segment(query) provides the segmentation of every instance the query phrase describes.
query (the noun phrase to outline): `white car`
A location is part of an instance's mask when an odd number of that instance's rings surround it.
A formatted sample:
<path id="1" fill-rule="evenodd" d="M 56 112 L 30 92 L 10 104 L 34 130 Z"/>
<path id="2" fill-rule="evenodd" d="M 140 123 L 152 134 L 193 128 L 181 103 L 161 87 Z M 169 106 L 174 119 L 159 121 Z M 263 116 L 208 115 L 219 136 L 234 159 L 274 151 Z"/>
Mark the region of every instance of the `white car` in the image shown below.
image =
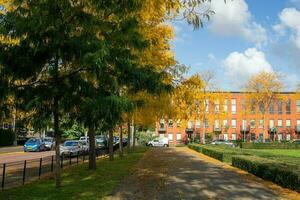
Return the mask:
<path id="1" fill-rule="evenodd" d="M 151 141 L 148 142 L 147 145 L 153 147 L 167 147 L 169 146 L 169 142 L 168 138 L 159 138 L 155 139 Z"/>
<path id="2" fill-rule="evenodd" d="M 83 146 L 80 141 L 74 140 L 67 140 L 69 141 L 65 141 L 63 145 L 60 146 L 60 155 L 63 156 L 70 156 L 74 155 L 81 154 L 84 152 Z"/>

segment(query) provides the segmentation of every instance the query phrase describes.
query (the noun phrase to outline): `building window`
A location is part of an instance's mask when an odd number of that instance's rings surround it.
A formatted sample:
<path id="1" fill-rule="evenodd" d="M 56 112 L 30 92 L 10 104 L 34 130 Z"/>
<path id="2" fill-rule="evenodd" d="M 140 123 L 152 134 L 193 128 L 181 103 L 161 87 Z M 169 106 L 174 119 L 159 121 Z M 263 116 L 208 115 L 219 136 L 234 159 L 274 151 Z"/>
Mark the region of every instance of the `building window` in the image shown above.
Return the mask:
<path id="1" fill-rule="evenodd" d="M 274 102 L 272 101 L 269 106 L 269 112 L 270 114 L 274 114 Z"/>
<path id="2" fill-rule="evenodd" d="M 168 127 L 172 128 L 173 127 L 173 123 L 172 119 L 169 119 L 168 122 Z"/>
<path id="3" fill-rule="evenodd" d="M 263 140 L 263 133 L 260 133 L 259 136 L 259 140 Z"/>
<path id="4" fill-rule="evenodd" d="M 280 127 L 282 127 L 282 120 L 280 118 L 277 122 L 277 126 Z"/>
<path id="5" fill-rule="evenodd" d="M 159 138 L 164 138 L 165 136 L 165 134 L 161 133 L 159 134 Z"/>
<path id="6" fill-rule="evenodd" d="M 242 130 L 246 130 L 247 126 L 247 120 L 243 119 L 242 122 Z"/>
<path id="7" fill-rule="evenodd" d="M 296 103 L 296 110 L 299 115 L 300 112 L 300 100 L 297 100 Z"/>
<path id="8" fill-rule="evenodd" d="M 274 126 L 274 120 L 269 120 L 269 128 L 273 128 Z"/>
<path id="9" fill-rule="evenodd" d="M 232 140 L 236 140 L 237 138 L 236 137 L 236 133 L 232 133 Z"/>
<path id="10" fill-rule="evenodd" d="M 176 136 L 176 141 L 181 141 L 181 137 L 182 139 L 181 135 L 182 137 L 181 133 L 177 133 Z"/>
<path id="11" fill-rule="evenodd" d="M 224 133 L 224 140 L 227 141 L 228 141 L 228 134 L 226 133 Z"/>
<path id="12" fill-rule="evenodd" d="M 291 127 L 291 121 L 292 120 L 288 119 L 286 121 L 286 127 Z"/>
<path id="13" fill-rule="evenodd" d="M 242 109 L 241 107 L 242 112 L 246 112 L 246 100 L 244 99 L 242 99 L 242 105 L 241 103 Z"/>
<path id="14" fill-rule="evenodd" d="M 208 128 L 209 127 L 209 123 L 207 119 L 205 121 L 205 127 Z"/>
<path id="15" fill-rule="evenodd" d="M 263 102 L 259 102 L 259 111 L 261 114 L 264 113 L 264 109 L 265 111 L 264 107 L 264 103 Z"/>
<path id="16" fill-rule="evenodd" d="M 264 121 L 265 120 L 261 119 L 259 121 L 259 128 L 263 128 L 264 126 Z"/>
<path id="17" fill-rule="evenodd" d="M 226 128 L 228 127 L 228 120 L 223 120 L 223 127 Z"/>
<path id="18" fill-rule="evenodd" d="M 209 100 L 207 99 L 206 98 L 204 102 L 205 108 L 205 112 L 209 112 Z"/>
<path id="19" fill-rule="evenodd" d="M 297 123 L 296 126 L 297 131 L 299 131 L 300 129 L 300 120 L 297 120 L 296 123 Z"/>
<path id="20" fill-rule="evenodd" d="M 251 141 L 255 141 L 256 139 L 256 134 L 255 133 L 251 133 Z"/>
<path id="21" fill-rule="evenodd" d="M 228 112 L 228 100 L 226 98 L 224 101 L 224 105 L 223 106 L 224 112 Z"/>
<path id="22" fill-rule="evenodd" d="M 169 141 L 173 141 L 173 133 L 168 133 L 168 139 Z"/>
<path id="23" fill-rule="evenodd" d="M 215 103 L 215 113 L 219 113 L 219 107 L 220 109 L 219 104 L 219 100 L 217 100 L 213 103 Z"/>
<path id="24" fill-rule="evenodd" d="M 176 123 L 177 128 L 180 128 L 181 127 L 181 123 L 179 119 Z"/>
<path id="25" fill-rule="evenodd" d="M 286 140 L 289 141 L 290 141 L 291 137 L 291 135 L 289 134 L 286 135 Z"/>
<path id="26" fill-rule="evenodd" d="M 215 129 L 219 129 L 219 120 L 215 120 L 214 123 L 214 127 Z"/>
<path id="27" fill-rule="evenodd" d="M 278 134 L 278 141 L 281 141 L 282 139 L 282 134 Z"/>
<path id="28" fill-rule="evenodd" d="M 255 128 L 256 123 L 254 119 L 253 118 L 250 122 L 250 124 L 251 128 Z"/>
<path id="29" fill-rule="evenodd" d="M 282 101 L 278 101 L 278 114 L 282 114 Z"/>
<path id="30" fill-rule="evenodd" d="M 236 114 L 236 110 L 237 112 L 236 107 L 236 99 L 232 99 L 231 101 L 232 105 L 232 109 L 231 110 L 232 114 Z"/>
<path id="31" fill-rule="evenodd" d="M 192 121 L 188 121 L 187 128 L 191 129 L 192 127 Z"/>
<path id="32" fill-rule="evenodd" d="M 201 126 L 200 120 L 196 120 L 196 125 L 195 123 L 196 128 L 200 128 Z"/>
<path id="33" fill-rule="evenodd" d="M 251 114 L 255 114 L 256 107 L 255 106 L 255 101 L 253 100 L 251 100 Z"/>
<path id="34" fill-rule="evenodd" d="M 291 114 L 291 100 L 289 99 L 286 103 L 286 114 Z"/>
<path id="35" fill-rule="evenodd" d="M 232 120 L 231 124 L 232 128 L 236 128 L 236 119 L 232 119 Z"/>

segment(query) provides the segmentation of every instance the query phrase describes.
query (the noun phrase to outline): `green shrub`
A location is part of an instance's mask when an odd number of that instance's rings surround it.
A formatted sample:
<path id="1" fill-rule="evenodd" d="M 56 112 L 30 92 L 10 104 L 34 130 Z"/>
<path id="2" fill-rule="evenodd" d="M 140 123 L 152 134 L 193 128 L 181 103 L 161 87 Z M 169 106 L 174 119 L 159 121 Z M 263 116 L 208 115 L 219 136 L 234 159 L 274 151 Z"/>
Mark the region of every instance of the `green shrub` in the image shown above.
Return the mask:
<path id="1" fill-rule="evenodd" d="M 202 153 L 206 155 L 221 161 L 223 161 L 223 153 L 219 151 L 204 147 L 204 146 L 197 145 L 193 144 L 189 144 L 188 147 L 194 150 Z"/>
<path id="2" fill-rule="evenodd" d="M 295 143 L 240 143 L 240 147 L 244 149 L 300 149 L 300 145 Z"/>
<path id="3" fill-rule="evenodd" d="M 13 145 L 14 139 L 15 139 L 15 135 L 12 130 L 7 129 L 9 130 L 0 129 L 0 146 L 6 146 Z"/>
<path id="4" fill-rule="evenodd" d="M 202 148 L 202 153 L 206 155 L 221 161 L 223 161 L 223 153 L 218 151 L 206 148 Z"/>
<path id="5" fill-rule="evenodd" d="M 291 165 L 268 159 L 255 156 L 239 156 L 235 157 L 232 157 L 232 164 L 233 166 L 249 172 L 257 176 L 262 178 L 273 182 L 284 187 L 292 189 L 300 192 L 300 168 L 296 165 Z"/>

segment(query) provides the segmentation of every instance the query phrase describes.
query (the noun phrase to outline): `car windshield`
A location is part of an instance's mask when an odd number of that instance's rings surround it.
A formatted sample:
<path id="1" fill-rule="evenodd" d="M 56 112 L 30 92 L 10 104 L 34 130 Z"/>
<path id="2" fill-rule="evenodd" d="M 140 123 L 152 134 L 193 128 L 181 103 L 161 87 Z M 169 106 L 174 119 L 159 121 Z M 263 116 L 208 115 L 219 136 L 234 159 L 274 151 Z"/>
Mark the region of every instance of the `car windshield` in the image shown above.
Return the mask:
<path id="1" fill-rule="evenodd" d="M 68 141 L 64 143 L 64 146 L 77 146 L 78 144 L 78 142 L 72 141 Z"/>
<path id="2" fill-rule="evenodd" d="M 45 138 L 44 141 L 47 142 L 51 142 L 54 141 L 50 138 Z"/>
<path id="3" fill-rule="evenodd" d="M 26 142 L 31 143 L 38 143 L 40 141 L 38 139 L 34 138 L 30 139 Z"/>

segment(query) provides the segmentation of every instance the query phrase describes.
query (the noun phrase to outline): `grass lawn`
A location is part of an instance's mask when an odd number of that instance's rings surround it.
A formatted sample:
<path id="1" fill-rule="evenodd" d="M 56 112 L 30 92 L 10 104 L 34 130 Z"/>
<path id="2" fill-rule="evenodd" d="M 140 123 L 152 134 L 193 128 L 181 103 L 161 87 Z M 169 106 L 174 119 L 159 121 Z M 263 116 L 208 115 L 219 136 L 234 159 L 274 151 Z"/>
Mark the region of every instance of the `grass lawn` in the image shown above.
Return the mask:
<path id="1" fill-rule="evenodd" d="M 228 146 L 220 145 L 204 145 L 208 148 L 215 149 L 220 151 L 224 153 L 224 162 L 231 163 L 232 157 L 232 156 L 239 155 L 254 155 L 266 158 L 273 160 L 276 160 L 284 162 L 288 164 L 296 165 L 300 165 L 300 149 L 248 149 L 232 148 Z"/>
<path id="2" fill-rule="evenodd" d="M 43 180 L 26 185 L 23 187 L 16 188 L 0 192 L 0 199 L 7 200 L 40 200 L 81 199 L 89 200 L 90 199 L 103 199 L 110 194 L 114 187 L 119 183 L 122 178 L 130 173 L 133 167 L 145 153 L 148 148 L 136 148 L 136 151 L 122 158 L 115 156 L 115 160 L 112 162 L 107 159 L 99 160 L 97 162 L 97 170 L 94 172 L 87 170 L 87 163 L 65 170 L 62 179 L 63 180 L 61 189 L 55 189 L 54 178 Z"/>

